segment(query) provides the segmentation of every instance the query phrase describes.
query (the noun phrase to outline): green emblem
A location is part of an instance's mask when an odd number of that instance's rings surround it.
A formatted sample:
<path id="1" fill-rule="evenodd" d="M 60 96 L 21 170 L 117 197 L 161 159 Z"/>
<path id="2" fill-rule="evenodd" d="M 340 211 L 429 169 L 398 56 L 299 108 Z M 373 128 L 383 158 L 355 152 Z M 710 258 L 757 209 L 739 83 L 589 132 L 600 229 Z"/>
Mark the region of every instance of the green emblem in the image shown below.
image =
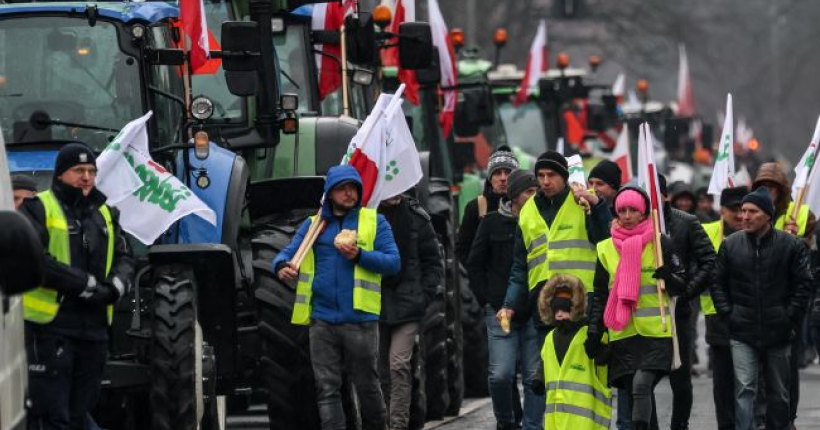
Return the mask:
<path id="1" fill-rule="evenodd" d="M 400 169 L 398 169 L 396 160 L 391 160 L 386 167 L 386 173 L 385 177 L 387 181 L 391 181 L 392 180 L 400 173 Z"/>

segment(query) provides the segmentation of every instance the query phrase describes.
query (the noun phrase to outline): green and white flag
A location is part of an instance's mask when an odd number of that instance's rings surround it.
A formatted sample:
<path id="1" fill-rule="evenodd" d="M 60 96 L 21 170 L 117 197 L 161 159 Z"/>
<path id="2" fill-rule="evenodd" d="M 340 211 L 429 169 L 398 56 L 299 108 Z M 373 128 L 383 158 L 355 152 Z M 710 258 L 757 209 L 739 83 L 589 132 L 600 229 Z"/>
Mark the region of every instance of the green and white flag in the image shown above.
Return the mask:
<path id="1" fill-rule="evenodd" d="M 582 185 L 586 188 L 587 186 L 586 177 L 583 164 L 583 159 L 577 154 L 566 158 L 568 164 L 568 168 L 569 174 L 568 183 L 571 184 L 577 183 Z"/>
<path id="2" fill-rule="evenodd" d="M 708 188 L 708 193 L 712 195 L 719 196 L 724 188 L 730 188 L 734 187 L 735 168 L 734 157 L 734 135 L 732 97 L 729 93 L 727 96 L 727 103 L 726 114 L 722 133 L 718 148 L 718 152 L 715 160 L 713 173 Z"/>
<path id="3" fill-rule="evenodd" d="M 801 188 L 806 186 L 817 155 L 818 142 L 820 142 L 820 118 L 819 116 L 813 136 L 807 149 L 794 169 L 795 175 L 795 179 L 792 188 L 792 199 L 796 201 Z"/>
<path id="4" fill-rule="evenodd" d="M 145 244 L 150 245 L 175 222 L 185 216 L 195 214 L 215 226 L 217 222 L 216 214 L 173 174 L 151 159 L 149 151 L 146 124 L 153 113 L 149 112 L 144 116 L 127 124 L 97 159 L 98 174 L 96 187 L 108 197 L 108 203 L 120 210 L 120 223 L 123 229 Z"/>

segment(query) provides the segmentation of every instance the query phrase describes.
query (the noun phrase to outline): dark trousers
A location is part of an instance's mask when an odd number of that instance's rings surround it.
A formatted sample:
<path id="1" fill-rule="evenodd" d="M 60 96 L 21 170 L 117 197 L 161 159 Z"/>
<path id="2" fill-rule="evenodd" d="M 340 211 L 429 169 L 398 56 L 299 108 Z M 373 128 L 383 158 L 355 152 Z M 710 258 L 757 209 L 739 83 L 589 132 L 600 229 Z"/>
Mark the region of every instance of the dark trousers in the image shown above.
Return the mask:
<path id="1" fill-rule="evenodd" d="M 734 411 L 734 369 L 732 359 L 731 350 L 728 345 L 711 345 L 711 357 L 713 368 L 713 396 L 716 409 L 716 417 L 719 430 L 731 430 L 735 428 Z"/>
<path id="2" fill-rule="evenodd" d="M 695 314 L 676 316 L 676 324 L 681 363 L 681 367 L 669 373 L 669 380 L 673 395 L 673 405 L 671 421 L 671 430 L 680 430 L 688 428 L 693 401 L 692 368 L 693 344 L 693 329 L 690 321 Z M 683 306 L 690 306 L 684 303 Z"/>
<path id="3" fill-rule="evenodd" d="M 632 406 L 631 414 L 632 428 L 648 428 L 650 422 L 653 416 L 654 402 L 654 388 L 660 380 L 660 375 L 658 371 L 642 370 L 638 370 L 627 384 L 626 390 L 630 405 Z"/>
<path id="4" fill-rule="evenodd" d="M 317 398 L 323 430 L 344 430 L 346 426 L 345 412 L 342 406 L 342 396 L 341 392 L 343 376 L 347 376 L 355 387 L 361 412 L 362 430 L 383 430 L 385 425 L 385 407 L 381 389 L 378 371 L 378 355 L 379 341 L 378 322 L 333 325 L 320 321 L 314 321 L 310 327 L 310 351 L 317 392 Z"/>
<path id="5" fill-rule="evenodd" d="M 107 351 L 107 342 L 82 340 L 52 333 L 48 331 L 27 326 L 25 337 L 27 356 L 29 364 L 29 395 L 31 406 L 28 412 L 28 430 L 52 430 L 61 429 L 86 430 L 89 426 L 89 414 L 98 401 Z"/>

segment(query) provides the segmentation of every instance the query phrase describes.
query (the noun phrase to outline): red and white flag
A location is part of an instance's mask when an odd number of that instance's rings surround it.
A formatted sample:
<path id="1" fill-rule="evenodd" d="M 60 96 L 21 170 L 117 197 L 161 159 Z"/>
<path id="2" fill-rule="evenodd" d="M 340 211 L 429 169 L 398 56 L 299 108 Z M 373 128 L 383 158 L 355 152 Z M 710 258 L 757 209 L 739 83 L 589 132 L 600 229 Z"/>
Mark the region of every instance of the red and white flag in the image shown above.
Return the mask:
<path id="1" fill-rule="evenodd" d="M 626 94 L 625 73 L 620 73 L 617 77 L 611 89 L 612 95 L 619 98 L 619 102 Z"/>
<path id="2" fill-rule="evenodd" d="M 319 94 L 321 100 L 342 86 L 341 65 L 337 59 L 341 59 L 341 50 L 340 45 L 330 44 L 326 45 L 316 44 L 315 49 L 330 55 L 323 55 L 318 52 L 315 56 L 319 73 Z M 345 0 L 341 2 L 324 3 L 313 5 L 312 12 L 312 29 L 316 30 L 339 31 L 343 25 L 345 17 L 355 12 L 356 0 Z"/>
<path id="3" fill-rule="evenodd" d="M 536 34 L 529 51 L 529 55 L 525 72 L 522 82 L 513 105 L 519 105 L 525 102 L 531 91 L 538 88 L 538 83 L 541 73 L 548 70 L 547 39 L 547 33 L 546 22 L 542 19 L 539 24 Z"/>
<path id="4" fill-rule="evenodd" d="M 457 73 L 454 48 L 450 38 L 449 31 L 439 7 L 438 0 L 428 0 L 428 7 L 430 24 L 431 28 L 433 45 L 437 48 L 438 52 L 441 75 L 440 85 L 444 90 L 444 103 L 440 117 L 440 121 L 445 137 L 449 135 L 453 125 L 455 108 L 457 99 L 457 92 L 455 88 L 457 84 Z"/>
<path id="5" fill-rule="evenodd" d="M 695 103 L 694 96 L 686 51 L 685 47 L 682 43 L 679 47 L 679 64 L 678 85 L 677 94 L 678 116 L 683 117 L 692 117 L 695 113 Z"/>
<path id="6" fill-rule="evenodd" d="M 629 138 L 628 127 L 625 123 L 617 140 L 617 143 L 610 156 L 610 160 L 618 165 L 621 170 L 621 183 L 626 184 L 633 176 L 631 161 L 630 141 Z"/>
<path id="7" fill-rule="evenodd" d="M 660 191 L 657 166 L 654 151 L 654 138 L 648 123 L 644 123 L 640 125 L 639 134 L 638 157 L 638 184 L 646 191 L 649 196 L 652 210 L 657 210 L 659 219 L 659 228 L 661 233 L 666 233 L 666 229 L 663 210 L 663 197 Z"/>
<path id="8" fill-rule="evenodd" d="M 417 80 L 415 71 L 401 68 L 399 57 L 399 51 L 397 46 L 393 46 L 382 51 L 382 64 L 385 66 L 392 66 L 398 68 L 397 77 L 400 82 L 405 84 L 404 97 L 413 104 L 418 105 L 420 102 L 418 93 L 419 89 L 419 84 Z M 399 34 L 399 28 L 401 23 L 408 22 L 415 22 L 415 0 L 383 0 L 382 3 L 390 7 L 393 12 L 391 22 L 388 31 L 394 34 Z M 399 40 L 395 38 L 390 41 L 390 44 L 397 45 Z"/>
<path id="9" fill-rule="evenodd" d="M 205 65 L 210 55 L 210 49 L 207 22 L 202 0 L 181 0 L 179 4 L 180 10 L 180 16 L 184 32 L 191 38 L 190 60 L 191 68 L 195 70 L 199 69 Z"/>

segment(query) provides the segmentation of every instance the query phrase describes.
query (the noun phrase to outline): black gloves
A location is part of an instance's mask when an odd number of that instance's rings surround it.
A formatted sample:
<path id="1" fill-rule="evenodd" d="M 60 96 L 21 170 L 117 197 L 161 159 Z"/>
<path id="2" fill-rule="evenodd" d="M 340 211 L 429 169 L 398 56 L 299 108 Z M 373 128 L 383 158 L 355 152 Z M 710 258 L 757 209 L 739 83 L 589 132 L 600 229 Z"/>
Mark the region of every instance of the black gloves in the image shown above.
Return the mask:
<path id="1" fill-rule="evenodd" d="M 545 388 L 545 380 L 543 362 L 538 367 L 538 368 L 534 377 L 531 389 L 537 395 L 544 395 L 546 391 Z"/>
<path id="2" fill-rule="evenodd" d="M 606 344 L 600 344 L 597 355 L 594 358 L 594 363 L 598 366 L 603 366 L 608 364 L 610 360 L 612 352 L 610 346 Z"/>
<path id="3" fill-rule="evenodd" d="M 589 333 L 587 338 L 584 344 L 584 348 L 586 353 L 589 358 L 594 359 L 599 353 L 601 349 L 602 344 L 601 344 L 599 336 L 595 336 Z"/>
<path id="4" fill-rule="evenodd" d="M 652 276 L 655 279 L 661 279 L 665 281 L 665 287 L 667 292 L 674 297 L 685 295 L 686 291 L 685 285 L 681 283 L 679 278 L 674 274 L 668 266 L 664 265 L 656 269 Z"/>
<path id="5" fill-rule="evenodd" d="M 78 296 L 87 303 L 99 305 L 107 305 L 115 303 L 121 297 L 127 293 L 128 287 L 127 283 L 123 282 L 119 277 L 113 276 L 103 282 L 97 282 L 93 275 L 88 275 L 88 283 L 85 290 Z"/>

